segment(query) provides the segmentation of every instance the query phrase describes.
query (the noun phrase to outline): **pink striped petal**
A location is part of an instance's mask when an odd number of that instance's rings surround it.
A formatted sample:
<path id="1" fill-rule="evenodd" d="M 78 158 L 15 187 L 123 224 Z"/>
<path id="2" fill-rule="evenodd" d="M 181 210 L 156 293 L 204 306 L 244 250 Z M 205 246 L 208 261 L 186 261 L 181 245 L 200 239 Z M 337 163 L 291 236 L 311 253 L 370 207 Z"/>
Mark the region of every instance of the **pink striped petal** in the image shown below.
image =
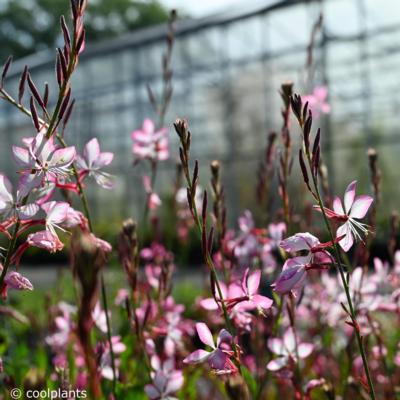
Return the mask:
<path id="1" fill-rule="evenodd" d="M 74 161 L 76 154 L 76 152 L 75 147 L 71 146 L 69 147 L 68 147 L 56 150 L 53 154 L 50 161 L 50 166 L 58 168 L 63 167 L 67 167 Z"/>
<path id="2" fill-rule="evenodd" d="M 27 149 L 16 146 L 12 146 L 12 150 L 14 159 L 18 165 L 24 167 L 28 167 L 31 165 L 31 161 L 29 152 Z"/>
<path id="3" fill-rule="evenodd" d="M 346 223 L 342 225 L 337 229 L 336 236 L 337 238 L 342 236 L 344 235 L 343 239 L 339 241 L 339 244 L 345 252 L 349 251 L 352 246 L 354 242 L 353 234 L 351 232 L 349 222 L 346 222 Z"/>
<path id="4" fill-rule="evenodd" d="M 280 242 L 280 247 L 284 249 L 285 251 L 290 252 L 295 252 L 303 250 L 309 250 L 316 245 L 320 243 L 318 239 L 314 236 L 307 232 L 302 233 L 298 233 Z"/>
<path id="5" fill-rule="evenodd" d="M 287 362 L 287 358 L 285 357 L 280 357 L 270 361 L 267 365 L 267 369 L 271 371 L 277 371 L 281 369 L 286 366 Z"/>
<path id="6" fill-rule="evenodd" d="M 13 202 L 12 190 L 12 186 L 11 183 L 8 178 L 4 175 L 0 175 L 0 200 L 7 203 Z"/>
<path id="7" fill-rule="evenodd" d="M 334 210 L 336 214 L 343 215 L 345 214 L 343 207 L 342 202 L 339 197 L 336 196 L 333 201 L 333 210 Z"/>
<path id="8" fill-rule="evenodd" d="M 223 343 L 229 344 L 232 342 L 233 338 L 231 334 L 225 329 L 221 329 L 221 330 L 219 333 L 217 340 L 217 347 L 221 347 L 219 346 Z"/>
<path id="9" fill-rule="evenodd" d="M 15 271 L 9 271 L 11 272 L 7 272 L 4 278 L 4 282 L 9 286 L 14 289 L 19 290 L 33 290 L 33 286 L 30 281 L 19 273 Z"/>
<path id="10" fill-rule="evenodd" d="M 215 349 L 215 345 L 212 334 L 211 333 L 208 327 L 205 323 L 196 323 L 196 329 L 199 337 L 202 342 L 207 345 Z"/>
<path id="11" fill-rule="evenodd" d="M 84 157 L 87 161 L 89 168 L 97 161 L 100 155 L 100 146 L 98 141 L 96 137 L 87 142 L 84 148 Z"/>
<path id="12" fill-rule="evenodd" d="M 147 118 L 145 118 L 143 124 L 143 131 L 148 134 L 153 134 L 154 132 L 154 124 L 152 120 Z"/>
<path id="13" fill-rule="evenodd" d="M 272 305 L 273 303 L 272 299 L 268 298 L 268 297 L 256 294 L 257 295 L 253 295 L 251 301 L 258 307 L 260 307 L 265 310 L 269 309 Z"/>
<path id="14" fill-rule="evenodd" d="M 286 355 L 286 353 L 287 353 L 283 343 L 282 339 L 278 338 L 270 338 L 269 340 L 268 338 L 267 345 L 268 347 L 271 352 L 277 355 Z"/>
<path id="15" fill-rule="evenodd" d="M 356 189 L 357 181 L 354 181 L 350 183 L 346 189 L 344 197 L 344 205 L 346 214 L 349 214 L 349 212 L 351 208 L 354 201 Z"/>
<path id="16" fill-rule="evenodd" d="M 350 211 L 350 217 L 359 219 L 364 218 L 373 201 L 373 197 L 366 195 L 361 195 L 356 198 L 354 202 Z"/>
<path id="17" fill-rule="evenodd" d="M 198 350 L 197 350 L 192 353 L 183 360 L 183 363 L 190 364 L 194 364 L 201 363 L 207 360 L 209 357 L 211 353 L 207 351 L 200 349 Z"/>
<path id="18" fill-rule="evenodd" d="M 305 358 L 309 356 L 312 352 L 314 349 L 314 345 L 310 343 L 302 343 L 298 345 L 298 354 L 299 358 Z"/>
<path id="19" fill-rule="evenodd" d="M 208 362 L 212 369 L 220 370 L 224 369 L 224 367 L 228 359 L 228 357 L 222 350 L 218 349 L 213 351 L 208 359 Z"/>
<path id="20" fill-rule="evenodd" d="M 95 163 L 95 164 L 97 167 L 101 167 L 109 165 L 112 161 L 114 157 L 114 154 L 111 152 L 104 152 L 100 154 L 98 159 Z"/>
<path id="21" fill-rule="evenodd" d="M 247 281 L 247 289 L 249 296 L 251 296 L 256 293 L 260 284 L 261 275 L 261 271 L 259 269 L 248 276 Z"/>

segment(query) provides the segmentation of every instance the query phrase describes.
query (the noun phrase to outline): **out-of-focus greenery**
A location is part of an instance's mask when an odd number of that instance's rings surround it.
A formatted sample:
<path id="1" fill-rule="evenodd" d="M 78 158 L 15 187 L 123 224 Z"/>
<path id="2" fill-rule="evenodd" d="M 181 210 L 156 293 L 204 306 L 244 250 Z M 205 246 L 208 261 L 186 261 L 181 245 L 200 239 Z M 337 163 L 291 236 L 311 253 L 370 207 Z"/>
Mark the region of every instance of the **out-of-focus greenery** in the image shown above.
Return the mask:
<path id="1" fill-rule="evenodd" d="M 61 35 L 59 21 L 59 15 L 69 15 L 70 0 L 1 0 L 0 5 L 0 41 L 2 45 L 0 49 L 0 59 L 5 60 L 10 54 L 18 58 L 46 49 L 53 49 L 61 44 Z M 129 0 L 95 0 L 88 2 L 88 8 L 85 16 L 86 40 L 92 43 L 99 40 L 106 39 L 134 30 L 167 21 L 168 11 L 156 0 L 145 1 Z"/>

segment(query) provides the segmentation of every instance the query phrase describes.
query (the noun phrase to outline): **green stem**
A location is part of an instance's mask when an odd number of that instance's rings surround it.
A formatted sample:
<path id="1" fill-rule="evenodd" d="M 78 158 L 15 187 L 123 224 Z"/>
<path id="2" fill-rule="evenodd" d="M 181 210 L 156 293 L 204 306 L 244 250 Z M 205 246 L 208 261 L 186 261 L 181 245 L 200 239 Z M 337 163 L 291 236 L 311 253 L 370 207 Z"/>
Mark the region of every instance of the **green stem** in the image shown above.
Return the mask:
<path id="1" fill-rule="evenodd" d="M 0 277 L 0 288 L 2 288 L 5 277 L 6 274 L 10 265 L 12 255 L 15 248 L 16 243 L 18 234 L 18 232 L 20 225 L 20 220 L 18 219 L 15 225 L 11 240 L 10 239 L 9 245 L 7 251 L 7 253 L 3 267 Z"/>
<path id="2" fill-rule="evenodd" d="M 340 252 L 327 217 L 325 211 L 323 202 L 320 194 L 317 179 L 313 172 L 312 175 L 313 183 L 317 198 L 318 204 L 321 210 L 325 224 L 332 242 L 338 269 L 346 297 L 353 326 L 362 360 L 365 373 L 367 378 L 371 400 L 375 400 L 375 393 L 373 384 L 369 369 L 368 361 L 366 355 L 362 339 L 357 322 L 356 315 L 351 296 L 349 287 L 346 279 L 344 270 L 341 259 Z M 311 171 L 312 171 L 312 163 L 310 153 L 306 150 L 306 154 Z"/>
<path id="3" fill-rule="evenodd" d="M 230 319 L 224 300 L 222 291 L 219 282 L 215 266 L 213 262 L 210 254 L 208 250 L 209 249 L 205 249 L 205 261 L 211 272 L 213 280 L 215 283 L 221 305 L 226 326 L 230 332 L 234 335 L 234 328 Z M 195 222 L 200 234 L 201 238 L 203 234 L 203 230 L 201 222 L 198 214 L 196 205 L 194 203 L 193 208 L 193 214 Z M 239 362 L 239 355 L 235 343 L 232 343 L 232 349 L 235 355 L 235 357 Z M 191 193 L 193 190 L 192 183 L 191 183 L 189 175 L 185 174 L 189 190 Z M 242 373 L 240 364 L 238 361 L 238 369 L 241 375 Z"/>
<path id="4" fill-rule="evenodd" d="M 151 176 L 150 181 L 151 191 L 153 192 L 156 179 L 157 171 L 157 162 L 153 160 L 151 162 Z M 144 223 L 145 227 L 147 226 L 147 222 L 149 211 L 149 201 L 151 193 L 150 193 L 145 197 L 147 197 L 146 200 L 144 214 Z"/>
<path id="5" fill-rule="evenodd" d="M 117 380 L 115 364 L 115 357 L 114 353 L 112 349 L 112 342 L 111 329 L 109 316 L 108 311 L 108 306 L 107 299 L 106 290 L 104 282 L 104 277 L 102 273 L 101 276 L 101 289 L 103 301 L 104 308 L 106 317 L 107 333 L 108 340 L 110 348 L 111 362 L 112 369 L 113 373 L 113 390 L 114 398 L 117 399 L 116 394 L 116 388 Z"/>

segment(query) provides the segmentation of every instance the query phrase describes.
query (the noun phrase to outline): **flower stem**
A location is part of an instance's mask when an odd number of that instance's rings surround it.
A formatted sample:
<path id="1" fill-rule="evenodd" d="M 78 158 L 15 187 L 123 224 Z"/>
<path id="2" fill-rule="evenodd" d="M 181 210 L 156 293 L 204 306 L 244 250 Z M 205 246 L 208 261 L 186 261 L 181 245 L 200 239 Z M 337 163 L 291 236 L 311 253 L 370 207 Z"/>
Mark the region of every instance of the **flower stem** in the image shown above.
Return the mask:
<path id="1" fill-rule="evenodd" d="M 116 394 L 116 386 L 117 380 L 115 364 L 115 356 L 112 347 L 112 340 L 110 322 L 108 311 L 108 307 L 106 291 L 103 274 L 101 274 L 101 290 L 102 294 L 103 302 L 106 318 L 107 332 L 107 336 L 110 348 L 111 363 L 113 375 L 113 390 L 114 398 L 117 399 Z"/>
<path id="2" fill-rule="evenodd" d="M 362 361 L 368 384 L 370 397 L 373 400 L 376 398 L 373 384 L 369 368 L 368 362 L 363 343 L 363 339 L 360 333 L 356 317 L 356 314 L 351 297 L 350 290 L 346 279 L 338 245 L 335 240 L 332 230 L 325 212 L 323 201 L 320 194 L 316 176 L 312 173 L 313 184 L 317 198 L 318 204 L 321 210 L 325 224 L 332 242 L 338 269 L 342 284 L 344 288 L 347 301 L 349 307 L 350 317 L 352 321 Z M 306 154 L 310 168 L 312 167 L 311 157 L 307 150 Z"/>
<path id="3" fill-rule="evenodd" d="M 0 288 L 2 288 L 6 274 L 10 265 L 12 255 L 15 248 L 16 243 L 18 234 L 19 226 L 20 228 L 20 223 L 19 219 L 18 219 L 15 225 L 13 233 L 9 243 L 5 260 L 2 271 L 0 277 Z"/>

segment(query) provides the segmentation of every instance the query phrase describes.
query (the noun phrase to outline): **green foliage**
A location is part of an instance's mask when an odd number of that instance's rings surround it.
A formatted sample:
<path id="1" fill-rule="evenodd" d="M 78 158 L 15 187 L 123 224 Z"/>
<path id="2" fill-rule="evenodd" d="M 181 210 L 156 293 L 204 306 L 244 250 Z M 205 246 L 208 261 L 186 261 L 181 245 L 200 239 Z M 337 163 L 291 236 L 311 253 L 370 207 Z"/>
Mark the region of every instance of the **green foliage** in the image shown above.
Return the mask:
<path id="1" fill-rule="evenodd" d="M 250 391 L 253 398 L 256 398 L 257 394 L 257 383 L 255 378 L 251 372 L 245 367 L 243 365 L 242 370 L 243 378 L 244 378 Z"/>
<path id="2" fill-rule="evenodd" d="M 66 0 L 3 0 L 0 5 L 0 41 L 2 45 L 0 49 L 0 59 L 4 60 L 11 54 L 16 58 L 28 55 L 44 49 L 53 49 L 60 44 L 61 38 L 59 23 L 59 15 L 68 15 L 70 2 Z M 167 21 L 168 13 L 158 1 L 152 0 L 144 2 L 133 0 L 95 0 L 89 2 L 88 8 L 85 19 L 86 33 L 86 40 L 90 42 L 106 39 L 140 28 Z"/>

